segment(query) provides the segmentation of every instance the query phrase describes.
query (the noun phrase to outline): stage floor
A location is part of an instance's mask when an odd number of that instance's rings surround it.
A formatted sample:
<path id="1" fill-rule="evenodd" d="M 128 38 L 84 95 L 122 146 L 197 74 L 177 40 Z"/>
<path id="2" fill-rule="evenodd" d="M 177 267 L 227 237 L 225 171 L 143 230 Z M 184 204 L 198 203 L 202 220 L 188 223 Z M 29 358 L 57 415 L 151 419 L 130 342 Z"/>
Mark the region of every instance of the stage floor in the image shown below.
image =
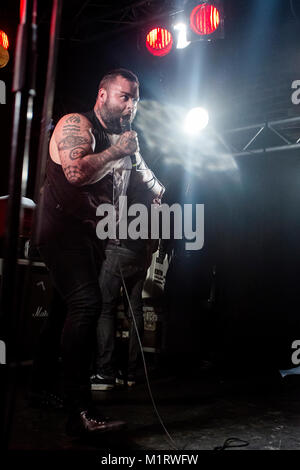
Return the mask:
<path id="1" fill-rule="evenodd" d="M 166 367 L 151 367 L 149 373 L 152 391 L 160 416 L 178 451 L 192 451 L 213 450 L 224 445 L 225 441 L 230 438 L 240 439 L 248 444 L 243 447 L 232 447 L 232 450 L 300 450 L 300 376 L 281 377 L 278 370 L 256 373 L 245 370 L 236 374 L 233 369 L 225 372 L 215 367 L 190 371 L 168 371 Z M 97 450 L 101 452 L 114 451 L 133 452 L 137 450 L 152 451 L 172 450 L 173 448 L 160 423 L 153 409 L 145 381 L 141 382 L 131 389 L 118 389 L 108 392 L 92 392 L 97 405 L 104 411 L 106 416 L 126 421 L 128 425 L 126 431 L 118 434 L 98 437 L 92 440 L 72 439 L 65 434 L 66 413 L 60 410 L 47 410 L 30 407 L 27 397 L 28 376 L 31 367 L 25 367 L 20 375 L 15 406 L 9 450 L 50 451 L 64 450 L 75 451 Z M 230 444 L 243 444 L 239 440 Z"/>

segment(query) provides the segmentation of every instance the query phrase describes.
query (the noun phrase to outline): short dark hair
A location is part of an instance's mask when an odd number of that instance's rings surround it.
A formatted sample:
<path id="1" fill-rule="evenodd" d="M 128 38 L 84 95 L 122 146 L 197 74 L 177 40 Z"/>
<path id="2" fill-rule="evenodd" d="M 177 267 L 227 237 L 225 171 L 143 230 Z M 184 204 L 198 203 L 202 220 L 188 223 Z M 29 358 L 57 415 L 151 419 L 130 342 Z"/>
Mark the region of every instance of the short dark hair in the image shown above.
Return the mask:
<path id="1" fill-rule="evenodd" d="M 126 79 L 137 84 L 139 87 L 139 82 L 138 78 L 134 73 L 129 70 L 122 68 L 118 68 L 120 69 L 115 69 L 108 72 L 103 76 L 99 84 L 98 90 L 100 90 L 100 88 L 105 88 L 108 84 L 108 83 L 112 81 L 119 76 L 121 76 Z"/>

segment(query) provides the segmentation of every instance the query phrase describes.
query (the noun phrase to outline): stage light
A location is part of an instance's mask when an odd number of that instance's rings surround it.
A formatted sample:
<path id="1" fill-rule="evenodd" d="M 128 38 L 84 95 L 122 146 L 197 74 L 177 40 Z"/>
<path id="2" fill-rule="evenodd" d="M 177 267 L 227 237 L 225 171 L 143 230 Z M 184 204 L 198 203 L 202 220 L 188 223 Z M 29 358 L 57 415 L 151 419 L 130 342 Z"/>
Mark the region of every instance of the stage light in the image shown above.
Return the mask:
<path id="1" fill-rule="evenodd" d="M 185 7 L 183 16 L 184 18 L 184 22 L 188 25 L 187 32 L 187 40 L 192 42 L 199 41 L 209 41 L 217 39 L 224 39 L 224 17 L 225 17 L 223 4 L 223 0 L 203 0 L 199 2 L 199 0 L 187 0 Z"/>
<path id="2" fill-rule="evenodd" d="M 184 0 L 183 9 L 172 14 L 171 13 L 157 23 L 152 20 L 138 31 L 137 40 L 137 46 L 140 51 L 146 51 L 157 57 L 163 57 L 170 53 L 174 45 L 178 49 L 186 48 L 191 42 L 208 41 L 224 38 L 224 15 L 223 0 L 203 0 L 199 2 L 199 0 Z"/>
<path id="3" fill-rule="evenodd" d="M 146 46 L 148 51 L 155 56 L 161 57 L 167 55 L 171 51 L 173 43 L 173 38 L 171 33 L 165 28 L 157 27 L 152 29 L 148 33 L 146 37 Z"/>
<path id="4" fill-rule="evenodd" d="M 185 132 L 192 135 L 196 135 L 206 127 L 209 121 L 209 117 L 208 113 L 205 109 L 200 107 L 195 107 L 197 108 L 193 108 L 187 113 L 184 124 L 184 128 Z"/>
<path id="5" fill-rule="evenodd" d="M 6 66 L 9 60 L 9 54 L 8 50 L 9 44 L 8 38 L 5 32 L 1 30 L 0 31 L 0 68 L 2 68 Z"/>
<path id="6" fill-rule="evenodd" d="M 9 45 L 8 37 L 7 36 L 5 32 L 1 30 L 0 31 L 0 45 L 3 46 L 4 49 L 8 49 Z"/>
<path id="7" fill-rule="evenodd" d="M 177 49 L 181 49 L 187 47 L 190 43 L 191 42 L 187 40 L 187 28 L 186 24 L 182 23 L 178 23 L 174 25 L 174 30 L 178 31 L 178 34 L 176 47 Z"/>
<path id="8" fill-rule="evenodd" d="M 192 11 L 190 15 L 190 26 L 193 31 L 197 34 L 202 35 L 209 35 L 213 33 L 219 27 L 220 23 L 220 14 L 218 9 L 214 5 L 206 3 L 203 3 L 196 6 Z"/>
<path id="9" fill-rule="evenodd" d="M 6 66 L 9 60 L 9 54 L 7 49 L 5 49 L 1 44 L 0 47 L 0 68 L 2 68 Z"/>

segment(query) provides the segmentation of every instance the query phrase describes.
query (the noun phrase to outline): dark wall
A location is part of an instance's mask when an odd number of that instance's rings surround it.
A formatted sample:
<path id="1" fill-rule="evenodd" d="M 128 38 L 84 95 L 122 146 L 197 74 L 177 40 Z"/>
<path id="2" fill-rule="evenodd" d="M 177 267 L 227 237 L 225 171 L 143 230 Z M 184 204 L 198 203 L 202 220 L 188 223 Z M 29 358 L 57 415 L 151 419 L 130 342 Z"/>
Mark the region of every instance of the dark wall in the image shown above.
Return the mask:
<path id="1" fill-rule="evenodd" d="M 206 356 L 211 352 L 217 353 L 218 359 L 237 364 L 247 364 L 254 367 L 291 367 L 292 342 L 300 336 L 300 292 L 299 288 L 300 270 L 300 224 L 299 213 L 300 193 L 299 188 L 300 166 L 299 151 L 244 157 L 236 159 L 241 179 L 239 185 L 221 174 L 209 175 L 203 183 L 194 184 L 193 201 L 205 204 L 205 245 L 200 252 L 185 252 L 177 246 L 168 277 L 167 294 L 169 309 L 168 350 L 181 354 L 191 353 L 191 360 Z M 215 287 L 215 302 L 212 307 L 207 301 L 213 287 Z M 217 273 L 213 277 L 214 267 Z"/>

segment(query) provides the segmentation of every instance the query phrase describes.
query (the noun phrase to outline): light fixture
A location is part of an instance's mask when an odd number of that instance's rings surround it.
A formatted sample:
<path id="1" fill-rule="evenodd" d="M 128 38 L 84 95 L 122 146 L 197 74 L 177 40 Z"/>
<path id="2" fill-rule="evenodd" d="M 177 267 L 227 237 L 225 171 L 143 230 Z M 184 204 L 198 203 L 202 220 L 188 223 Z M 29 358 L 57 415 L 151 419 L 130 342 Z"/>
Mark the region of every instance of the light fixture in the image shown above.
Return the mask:
<path id="1" fill-rule="evenodd" d="M 165 28 L 159 27 L 155 27 L 148 32 L 146 38 L 146 46 L 148 51 L 155 56 L 161 57 L 167 55 L 171 50 L 173 43 L 173 38 L 171 32 Z"/>
<path id="2" fill-rule="evenodd" d="M 184 129 L 186 133 L 193 135 L 195 135 L 202 131 L 207 125 L 209 121 L 209 117 L 208 113 L 204 108 L 200 107 L 195 107 L 197 108 L 192 108 L 187 114 L 185 118 L 184 125 Z"/>

